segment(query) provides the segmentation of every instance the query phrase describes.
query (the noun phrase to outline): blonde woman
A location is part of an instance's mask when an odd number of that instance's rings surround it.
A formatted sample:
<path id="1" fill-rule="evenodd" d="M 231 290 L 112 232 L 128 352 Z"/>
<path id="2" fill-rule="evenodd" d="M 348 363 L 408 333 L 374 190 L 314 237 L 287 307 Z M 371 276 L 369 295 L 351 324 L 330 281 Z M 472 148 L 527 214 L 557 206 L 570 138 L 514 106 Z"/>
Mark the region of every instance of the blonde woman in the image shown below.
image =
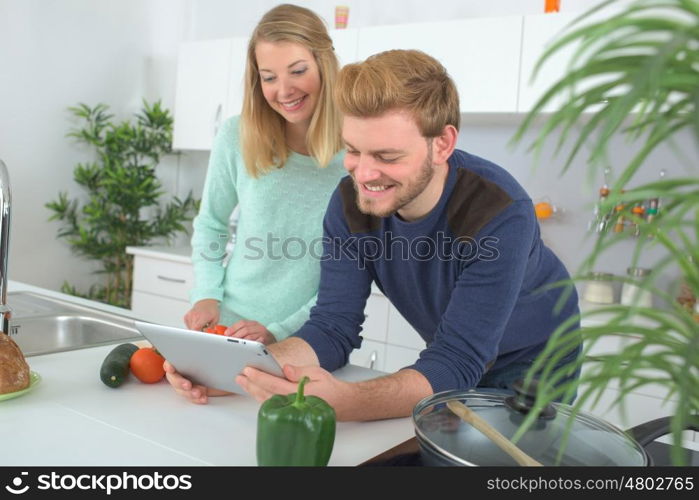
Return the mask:
<path id="1" fill-rule="evenodd" d="M 198 330 L 214 324 L 228 325 L 227 335 L 270 343 L 293 334 L 308 318 L 310 309 L 315 303 L 319 282 L 322 221 L 331 193 L 344 175 L 339 113 L 333 104 L 332 93 L 338 67 L 331 40 L 322 20 L 310 10 L 292 5 L 280 5 L 265 13 L 253 32 L 248 47 L 244 100 L 241 116 L 230 119 L 221 127 L 212 150 L 199 214 L 195 220 L 192 241 L 195 284 L 191 292 L 192 309 L 184 316 L 186 327 Z M 223 267 L 225 247 L 229 237 L 229 217 L 238 204 L 240 212 L 235 243 L 229 263 Z"/>

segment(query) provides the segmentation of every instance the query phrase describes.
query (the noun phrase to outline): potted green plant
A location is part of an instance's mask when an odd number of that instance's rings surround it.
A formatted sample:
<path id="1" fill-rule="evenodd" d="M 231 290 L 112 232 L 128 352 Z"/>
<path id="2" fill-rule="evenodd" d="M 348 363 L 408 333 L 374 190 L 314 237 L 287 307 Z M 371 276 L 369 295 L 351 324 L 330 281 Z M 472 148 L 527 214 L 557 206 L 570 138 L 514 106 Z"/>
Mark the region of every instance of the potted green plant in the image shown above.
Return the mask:
<path id="1" fill-rule="evenodd" d="M 104 275 L 102 282 L 92 285 L 87 293 L 82 293 L 65 281 L 61 291 L 126 308 L 130 307 L 132 285 L 133 257 L 125 252 L 126 246 L 146 246 L 163 239 L 169 240 L 180 232 L 187 232 L 184 223 L 192 219 L 198 208 L 198 201 L 193 198 L 191 191 L 183 201 L 176 197 L 164 204 L 161 200 L 165 193 L 156 174 L 156 168 L 162 155 L 171 153 L 172 131 L 173 120 L 168 110 L 162 108 L 159 101 L 151 105 L 144 101 L 142 111 L 135 115 L 135 122 L 114 123 L 106 105 L 100 104 L 93 107 L 83 104 L 68 109 L 83 125 L 71 130 L 68 136 L 93 147 L 96 153 L 96 161 L 78 164 L 74 169 L 74 180 L 87 192 L 87 201 L 82 204 L 78 198 L 71 200 L 65 192 L 59 193 L 58 199 L 44 205 L 54 213 L 49 220 L 59 220 L 62 224 L 57 236 L 66 239 L 76 254 L 100 263 L 97 273 Z"/>
<path id="2" fill-rule="evenodd" d="M 591 21 L 592 15 L 619 2 L 612 0 L 598 5 L 576 19 L 539 59 L 537 70 L 559 51 L 574 48 L 569 73 L 549 87 L 518 129 L 513 142 L 519 142 L 543 120 L 530 148 L 538 153 L 548 141 L 557 140 L 556 155 L 569 147 L 563 170 L 567 170 L 574 159 L 589 150 L 586 162 L 591 177 L 607 166 L 605 159 L 614 135 L 626 135 L 635 151 L 633 158 L 618 171 L 599 212 L 609 214 L 611 226 L 623 216 L 637 225 L 638 236 L 633 257 L 634 264 L 643 250 L 652 245 L 663 249 L 661 258 L 653 265 L 653 272 L 638 284 L 661 299 L 662 308 L 642 307 L 638 302 L 627 305 L 612 305 L 587 313 L 604 318 L 600 325 L 565 333 L 577 318 L 573 318 L 556 331 L 529 375 L 541 370 L 537 404 L 539 408 L 558 397 L 571 397 L 577 389 L 578 395 L 573 406 L 575 412 L 599 399 L 604 389 L 612 382 L 618 382 L 619 396 L 614 403 L 622 406 L 628 393 L 648 384 L 660 384 L 666 388 L 668 400 L 677 400 L 672 419 L 673 463 L 683 463 L 680 445 L 685 424 L 699 424 L 699 322 L 687 302 L 680 304 L 674 294 L 658 287 L 657 277 L 670 269 L 680 269 L 689 295 L 699 295 L 699 175 L 667 179 L 636 185 L 637 172 L 649 167 L 647 158 L 660 144 L 668 144 L 679 131 L 689 131 L 699 146 L 699 2 L 695 0 L 636 0 L 624 8 L 607 14 L 603 20 Z M 552 369 L 561 348 L 572 347 L 582 339 L 586 356 L 603 336 L 622 336 L 627 346 L 620 352 L 594 357 L 584 356 L 577 365 L 557 372 Z M 597 235 L 594 247 L 574 279 L 583 279 L 605 251 L 630 237 L 605 230 Z M 642 217 L 631 208 L 648 199 L 662 199 L 662 207 L 654 218 Z M 585 362 L 581 380 L 563 385 L 559 390 L 550 390 L 551 384 Z M 557 110 L 543 117 L 544 106 L 559 97 L 563 103 Z M 520 428 L 520 434 L 534 421 L 532 417 Z"/>

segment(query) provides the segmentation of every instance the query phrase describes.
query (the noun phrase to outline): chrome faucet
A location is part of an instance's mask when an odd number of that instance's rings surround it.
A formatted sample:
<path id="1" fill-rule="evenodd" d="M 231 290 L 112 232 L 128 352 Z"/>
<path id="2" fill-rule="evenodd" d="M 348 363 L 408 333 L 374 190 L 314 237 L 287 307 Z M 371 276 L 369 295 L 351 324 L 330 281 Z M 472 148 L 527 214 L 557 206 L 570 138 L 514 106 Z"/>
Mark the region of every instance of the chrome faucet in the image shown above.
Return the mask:
<path id="1" fill-rule="evenodd" d="M 9 175 L 6 167 L 2 160 L 0 160 L 0 315 L 2 318 L 2 332 L 9 335 L 9 322 L 11 314 L 11 310 L 7 303 L 7 287 L 8 279 L 7 274 L 8 264 L 11 204 L 11 193 L 9 181 Z"/>

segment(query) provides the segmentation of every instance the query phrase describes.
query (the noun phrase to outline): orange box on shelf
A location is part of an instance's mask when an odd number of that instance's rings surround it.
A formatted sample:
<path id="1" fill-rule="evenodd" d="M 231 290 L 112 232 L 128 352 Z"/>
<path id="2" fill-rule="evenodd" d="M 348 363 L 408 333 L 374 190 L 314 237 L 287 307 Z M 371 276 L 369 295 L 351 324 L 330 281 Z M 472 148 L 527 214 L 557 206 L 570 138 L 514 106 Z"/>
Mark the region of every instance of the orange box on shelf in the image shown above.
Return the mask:
<path id="1" fill-rule="evenodd" d="M 555 12 L 559 12 L 560 10 L 560 0 L 545 0 L 545 12 L 548 13 Z"/>

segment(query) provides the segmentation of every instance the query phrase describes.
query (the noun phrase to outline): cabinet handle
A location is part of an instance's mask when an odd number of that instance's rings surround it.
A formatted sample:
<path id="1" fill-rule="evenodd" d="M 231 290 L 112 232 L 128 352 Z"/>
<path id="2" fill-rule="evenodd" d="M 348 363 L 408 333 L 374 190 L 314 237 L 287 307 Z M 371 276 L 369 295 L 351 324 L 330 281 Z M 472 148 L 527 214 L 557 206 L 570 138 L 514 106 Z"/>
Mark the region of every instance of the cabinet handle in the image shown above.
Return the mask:
<path id="1" fill-rule="evenodd" d="M 157 278 L 161 280 L 171 282 L 177 283 L 181 283 L 183 284 L 187 282 L 185 281 L 187 280 L 183 279 L 172 278 L 160 275 L 157 275 Z"/>
<path id="2" fill-rule="evenodd" d="M 219 129 L 222 111 L 222 105 L 220 102 L 217 107 L 214 119 L 214 136 L 215 138 L 218 133 L 218 129 Z"/>
<path id="3" fill-rule="evenodd" d="M 377 351 L 373 351 L 370 356 L 369 363 L 369 368 L 373 370 L 377 360 Z"/>

